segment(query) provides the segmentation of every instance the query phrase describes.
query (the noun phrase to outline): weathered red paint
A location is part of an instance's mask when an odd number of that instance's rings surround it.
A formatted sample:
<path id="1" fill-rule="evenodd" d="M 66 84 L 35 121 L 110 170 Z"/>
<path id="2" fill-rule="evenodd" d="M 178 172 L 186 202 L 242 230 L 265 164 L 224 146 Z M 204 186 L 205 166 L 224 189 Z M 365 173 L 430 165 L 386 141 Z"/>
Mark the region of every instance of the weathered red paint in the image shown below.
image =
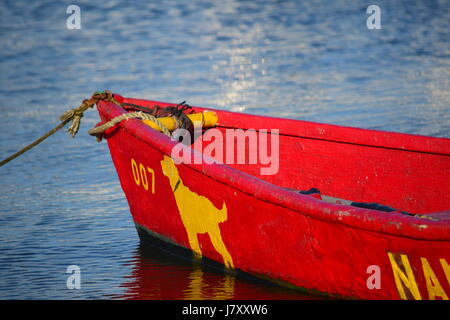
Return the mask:
<path id="1" fill-rule="evenodd" d="M 228 219 L 220 224 L 222 239 L 233 259 L 234 267 L 244 271 L 335 296 L 366 299 L 441 298 L 450 296 L 450 152 L 450 139 L 368 130 L 214 110 L 219 116 L 219 129 L 233 128 L 252 129 L 279 129 L 280 163 L 278 175 L 260 176 L 259 165 L 181 164 L 176 167 L 184 184 L 197 194 L 206 197 L 218 209 L 226 202 Z M 170 155 L 175 142 L 136 119 L 123 122 L 108 131 L 106 135 L 113 161 L 136 224 L 162 239 L 183 247 L 190 248 L 187 232 L 181 220 L 174 194 L 167 178 L 161 170 L 161 161 L 165 155 Z M 328 203 L 307 195 L 299 194 L 288 189 L 306 190 L 314 186 L 326 195 L 361 202 L 376 202 L 421 216 L 410 216 L 399 213 L 389 213 L 343 205 Z M 131 159 L 144 168 L 154 169 L 155 193 L 136 184 L 130 163 Z M 102 120 L 106 121 L 125 112 L 122 108 L 109 102 L 101 101 L 98 106 Z M 203 255 L 219 262 L 224 262 L 205 233 L 198 237 Z M 371 275 L 367 270 L 372 264 L 380 267 L 381 289 L 368 289 L 367 280 Z M 173 104 L 115 96 L 118 101 L 148 106 Z M 193 108 L 197 111 L 207 110 L 202 108 Z"/>

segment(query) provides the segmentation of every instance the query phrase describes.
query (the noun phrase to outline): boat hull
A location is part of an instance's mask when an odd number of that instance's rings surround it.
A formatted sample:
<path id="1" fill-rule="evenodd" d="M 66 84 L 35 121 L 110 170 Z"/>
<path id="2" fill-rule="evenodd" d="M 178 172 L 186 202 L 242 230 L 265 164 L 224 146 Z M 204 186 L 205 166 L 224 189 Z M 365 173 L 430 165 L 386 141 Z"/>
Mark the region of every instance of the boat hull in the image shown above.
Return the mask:
<path id="1" fill-rule="evenodd" d="M 389 229 L 365 227 L 346 222 L 354 212 L 350 210 L 334 211 L 318 201 L 299 199 L 304 202 L 302 206 L 296 204 L 287 190 L 277 190 L 273 198 L 264 195 L 269 184 L 251 176 L 216 164 L 175 164 L 169 156 L 175 142 L 135 120 L 130 120 L 106 132 L 109 149 L 134 220 L 140 231 L 144 230 L 166 242 L 192 250 L 199 257 L 203 256 L 220 263 L 230 269 L 236 269 L 304 289 L 336 297 L 367 299 L 448 299 L 450 292 L 450 243 L 448 235 L 448 221 L 440 225 L 434 221 L 416 222 L 417 218 L 405 229 L 436 228 L 438 236 L 420 236 L 421 232 L 409 234 L 398 225 L 398 233 L 393 232 L 395 225 Z M 121 108 L 110 103 L 103 102 L 98 105 L 101 117 L 104 122 L 124 112 Z M 396 224 L 387 218 L 383 221 L 387 224 Z M 381 213 L 373 217 L 376 222 L 380 219 Z M 239 188 L 241 184 L 249 185 L 247 189 Z M 363 210 L 369 221 L 372 216 Z"/>

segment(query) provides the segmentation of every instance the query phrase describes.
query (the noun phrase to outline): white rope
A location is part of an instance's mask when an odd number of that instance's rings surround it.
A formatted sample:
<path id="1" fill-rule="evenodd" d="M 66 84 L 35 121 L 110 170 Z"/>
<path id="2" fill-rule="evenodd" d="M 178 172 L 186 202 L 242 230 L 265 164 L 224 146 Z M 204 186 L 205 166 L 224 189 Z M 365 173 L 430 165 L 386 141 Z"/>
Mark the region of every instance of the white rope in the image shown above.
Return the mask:
<path id="1" fill-rule="evenodd" d="M 158 125 L 162 132 L 169 137 L 171 137 L 170 131 L 155 117 L 151 115 L 139 111 L 139 112 L 126 113 L 116 117 L 105 123 L 97 127 L 91 129 L 87 132 L 91 135 L 96 135 L 103 132 L 108 129 L 114 126 L 124 120 L 135 118 L 139 118 L 143 120 L 149 120 L 153 122 Z"/>

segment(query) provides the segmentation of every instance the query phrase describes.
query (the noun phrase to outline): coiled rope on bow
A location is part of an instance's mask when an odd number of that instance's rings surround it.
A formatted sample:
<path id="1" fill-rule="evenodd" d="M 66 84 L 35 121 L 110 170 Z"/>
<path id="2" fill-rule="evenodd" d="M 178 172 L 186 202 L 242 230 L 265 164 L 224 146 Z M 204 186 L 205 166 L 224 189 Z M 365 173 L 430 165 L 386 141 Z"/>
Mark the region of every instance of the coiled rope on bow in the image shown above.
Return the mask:
<path id="1" fill-rule="evenodd" d="M 64 112 L 60 119 L 61 122 L 55 127 L 39 138 L 30 144 L 0 162 L 0 167 L 6 164 L 37 145 L 64 127 L 67 123 L 71 122 L 67 132 L 74 138 L 79 129 L 81 121 L 85 111 L 102 101 L 109 101 L 119 106 L 122 106 L 118 101 L 114 99 L 113 93 L 107 90 L 96 92 L 88 99 L 83 100 L 81 104 L 78 108 L 71 109 Z M 171 137 L 169 130 L 154 116 L 141 112 L 132 112 L 134 113 L 129 113 L 116 117 L 102 125 L 89 130 L 89 134 L 98 136 L 104 131 L 112 127 L 119 122 L 133 118 L 140 118 L 144 120 L 151 120 L 157 124 L 165 135 Z"/>

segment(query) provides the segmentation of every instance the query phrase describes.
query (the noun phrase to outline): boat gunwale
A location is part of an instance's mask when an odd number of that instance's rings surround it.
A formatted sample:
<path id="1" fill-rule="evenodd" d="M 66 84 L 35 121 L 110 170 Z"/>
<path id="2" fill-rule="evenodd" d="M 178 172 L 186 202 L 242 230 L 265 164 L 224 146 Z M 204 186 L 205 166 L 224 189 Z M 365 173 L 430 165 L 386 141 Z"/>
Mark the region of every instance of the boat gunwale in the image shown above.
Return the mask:
<path id="1" fill-rule="evenodd" d="M 450 241 L 450 227 L 448 223 L 395 213 L 388 214 L 374 210 L 338 204 L 327 203 L 309 196 L 293 192 L 231 167 L 224 164 L 197 164 L 181 164 L 224 185 L 253 197 L 258 200 L 270 203 L 300 214 L 329 223 L 336 223 L 361 230 L 424 241 Z M 117 125 L 135 137 L 163 154 L 170 155 L 172 149 L 177 143 L 166 136 L 135 119 L 130 119 Z M 110 102 L 102 101 L 98 104 L 99 112 L 109 119 L 127 112 L 123 108 Z M 151 103 L 157 102 L 148 100 L 139 100 Z M 194 154 L 199 152 L 190 148 Z M 160 103 L 166 105 L 174 105 L 176 104 Z M 213 109 L 198 108 L 204 110 L 213 110 Z M 220 114 L 220 110 L 214 110 Z"/>
<path id="2" fill-rule="evenodd" d="M 229 118 L 237 119 L 236 116 L 256 119 L 276 127 L 283 127 L 280 130 L 280 135 L 331 142 L 382 148 L 403 151 L 415 152 L 445 156 L 450 156 L 450 139 L 443 137 L 437 137 L 405 133 L 368 129 L 315 122 L 295 119 L 288 119 L 276 117 L 242 113 L 238 112 L 192 106 L 196 112 L 213 111 L 220 114 L 222 119 L 225 115 L 225 121 L 219 118 L 218 127 L 242 129 L 250 129 L 259 130 L 248 125 L 248 121 L 242 121 L 240 126 L 231 125 L 227 122 Z M 124 101 L 132 103 L 145 102 L 149 105 L 170 106 L 176 106 L 177 104 L 142 99 L 130 98 L 123 98 Z"/>

